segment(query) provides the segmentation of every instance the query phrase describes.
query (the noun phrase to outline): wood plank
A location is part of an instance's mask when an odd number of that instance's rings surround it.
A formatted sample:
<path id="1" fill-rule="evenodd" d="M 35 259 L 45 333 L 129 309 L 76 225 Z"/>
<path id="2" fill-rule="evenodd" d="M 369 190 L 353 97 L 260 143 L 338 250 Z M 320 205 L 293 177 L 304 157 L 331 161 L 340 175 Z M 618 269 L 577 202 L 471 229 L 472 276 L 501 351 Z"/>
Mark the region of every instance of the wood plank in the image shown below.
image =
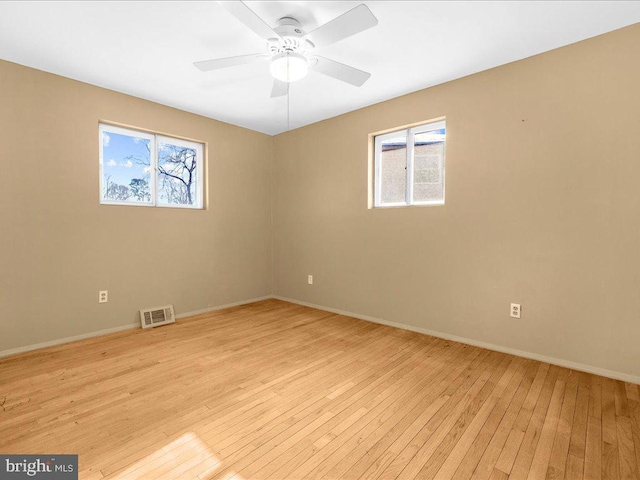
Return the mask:
<path id="1" fill-rule="evenodd" d="M 619 464 L 620 478 L 626 480 L 635 479 L 639 478 L 638 472 L 639 472 L 634 449 L 634 439 L 630 419 L 624 416 L 616 416 L 619 454 Z"/>
<path id="2" fill-rule="evenodd" d="M 633 400 L 629 400 L 630 417 L 630 421 L 635 450 L 636 464 L 640 470 L 640 402 Z"/>
<path id="3" fill-rule="evenodd" d="M 602 453 L 601 455 L 602 447 L 602 431 L 601 420 L 590 415 L 588 418 L 586 441 L 585 459 L 584 474 L 583 478 L 586 480 L 600 480 L 602 477 Z"/>
<path id="4" fill-rule="evenodd" d="M 615 401 L 616 381 L 605 378 L 602 381 L 602 480 L 619 480 L 620 476 L 619 465 L 618 441 L 616 417 L 616 405 Z"/>
<path id="5" fill-rule="evenodd" d="M 625 383 L 625 392 L 628 399 L 636 402 L 640 402 L 640 393 L 638 385 L 633 384 L 629 382 Z"/>
<path id="6" fill-rule="evenodd" d="M 540 479 L 545 478 L 552 452 L 554 441 L 557 431 L 562 406 L 564 397 L 565 386 L 564 382 L 556 381 L 545 419 L 542 428 L 539 440 L 535 451 L 532 464 L 527 477 L 528 480 Z"/>
<path id="7" fill-rule="evenodd" d="M 571 372 L 570 378 L 566 385 L 562 407 L 556 429 L 555 436 L 548 467 L 546 474 L 547 480 L 557 480 L 564 479 L 567 466 L 575 408 L 578 389 L 578 380 L 579 376 L 578 372 Z"/>

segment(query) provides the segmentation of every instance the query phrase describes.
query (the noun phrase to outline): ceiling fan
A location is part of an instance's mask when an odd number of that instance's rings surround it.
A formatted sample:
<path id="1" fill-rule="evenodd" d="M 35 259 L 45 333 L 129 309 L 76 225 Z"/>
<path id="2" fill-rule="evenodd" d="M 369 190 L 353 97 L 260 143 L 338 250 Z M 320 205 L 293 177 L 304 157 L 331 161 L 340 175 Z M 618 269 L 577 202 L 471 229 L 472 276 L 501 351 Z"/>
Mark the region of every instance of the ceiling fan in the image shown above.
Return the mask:
<path id="1" fill-rule="evenodd" d="M 219 1 L 218 3 L 259 36 L 266 40 L 268 53 L 259 53 L 194 62 L 194 66 L 204 72 L 262 61 L 270 61 L 270 70 L 274 80 L 271 98 L 287 95 L 289 83 L 299 80 L 307 75 L 309 69 L 358 87 L 362 86 L 369 78 L 371 74 L 350 66 L 317 55 L 312 53 L 315 48 L 327 46 L 375 26 L 379 22 L 366 5 L 362 4 L 307 33 L 297 20 L 291 17 L 282 17 L 273 29 L 240 0 L 234 1 Z"/>

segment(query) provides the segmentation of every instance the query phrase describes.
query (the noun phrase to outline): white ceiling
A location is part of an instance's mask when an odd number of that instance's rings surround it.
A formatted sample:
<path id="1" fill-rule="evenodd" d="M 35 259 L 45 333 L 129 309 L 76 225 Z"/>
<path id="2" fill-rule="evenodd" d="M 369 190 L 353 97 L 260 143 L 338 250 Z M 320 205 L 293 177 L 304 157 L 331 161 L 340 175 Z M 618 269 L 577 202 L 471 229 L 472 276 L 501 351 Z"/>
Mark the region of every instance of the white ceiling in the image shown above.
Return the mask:
<path id="1" fill-rule="evenodd" d="M 266 52 L 265 42 L 212 0 L 195 2 L 183 1 L 72 1 L 66 2 L 0 1 L 0 58 L 164 104 L 269 134 L 276 134 L 404 94 L 543 52 L 635 23 L 640 22 L 640 1 L 468 1 L 364 1 L 380 22 L 376 27 L 317 51 L 321 55 L 372 73 L 371 79 L 360 89 L 314 72 L 290 87 L 289 127 L 287 121 L 287 97 L 270 99 L 272 83 L 267 62 L 204 73 L 193 67 L 192 62 L 220 57 Z M 363 2 L 337 1 L 264 2 L 246 1 L 247 5 L 273 27 L 282 16 L 294 16 L 309 31 Z"/>

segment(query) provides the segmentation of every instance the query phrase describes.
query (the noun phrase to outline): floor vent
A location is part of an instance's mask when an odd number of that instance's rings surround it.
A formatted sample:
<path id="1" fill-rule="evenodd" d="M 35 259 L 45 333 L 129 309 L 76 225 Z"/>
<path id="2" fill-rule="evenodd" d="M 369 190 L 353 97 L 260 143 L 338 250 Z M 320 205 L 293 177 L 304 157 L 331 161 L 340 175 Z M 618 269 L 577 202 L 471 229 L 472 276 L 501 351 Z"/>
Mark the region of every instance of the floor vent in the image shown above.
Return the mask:
<path id="1" fill-rule="evenodd" d="M 175 322 L 174 310 L 172 304 L 167 306 L 144 310 L 140 310 L 140 316 L 142 328 L 149 328 Z"/>

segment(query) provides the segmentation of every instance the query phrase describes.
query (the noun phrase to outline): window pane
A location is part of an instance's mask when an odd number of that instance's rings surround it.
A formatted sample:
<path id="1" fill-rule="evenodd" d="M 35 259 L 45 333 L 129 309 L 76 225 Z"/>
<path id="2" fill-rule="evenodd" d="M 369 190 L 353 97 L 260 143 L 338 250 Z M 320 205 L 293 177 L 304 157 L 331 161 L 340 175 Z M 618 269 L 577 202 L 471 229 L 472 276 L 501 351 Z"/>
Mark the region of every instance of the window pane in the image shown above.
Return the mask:
<path id="1" fill-rule="evenodd" d="M 414 136 L 414 168 L 413 203 L 441 201 L 444 201 L 444 161 L 445 129 L 441 129 L 419 133 Z"/>
<path id="2" fill-rule="evenodd" d="M 151 193 L 149 184 L 150 178 L 150 139 L 103 130 L 102 135 L 102 157 L 103 161 L 102 170 L 102 184 L 103 188 L 102 197 L 103 201 L 142 203 L 151 203 Z"/>
<path id="3" fill-rule="evenodd" d="M 198 156 L 196 148 L 173 144 L 168 142 L 158 142 L 158 203 L 165 205 L 174 205 L 197 206 L 199 202 L 198 181 Z"/>
<path id="4" fill-rule="evenodd" d="M 406 156 L 407 152 L 406 141 L 406 135 L 401 135 L 397 137 L 383 140 L 381 145 L 380 160 L 381 189 L 380 196 L 381 204 L 406 204 Z"/>

